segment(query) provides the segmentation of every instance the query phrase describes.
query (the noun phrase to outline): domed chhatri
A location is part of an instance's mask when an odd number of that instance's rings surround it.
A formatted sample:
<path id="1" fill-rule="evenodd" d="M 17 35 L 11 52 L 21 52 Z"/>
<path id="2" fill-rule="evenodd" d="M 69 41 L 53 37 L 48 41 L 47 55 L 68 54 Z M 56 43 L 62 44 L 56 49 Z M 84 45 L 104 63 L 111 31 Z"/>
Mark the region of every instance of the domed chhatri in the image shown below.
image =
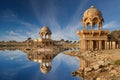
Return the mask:
<path id="1" fill-rule="evenodd" d="M 90 7 L 90 8 L 85 11 L 83 16 L 82 21 L 83 26 L 87 29 L 87 26 L 90 25 L 92 29 L 93 29 L 93 28 L 95 25 L 96 23 L 98 27 L 98 30 L 101 30 L 102 24 L 104 21 L 103 16 L 102 18 L 102 13 L 96 8 L 93 6 Z"/>
<path id="2" fill-rule="evenodd" d="M 83 50 L 99 50 L 108 49 L 107 37 L 110 32 L 108 31 L 110 30 L 101 30 L 102 24 L 104 21 L 103 16 L 102 18 L 102 13 L 96 8 L 93 6 L 92 6 L 84 12 L 83 16 L 82 21 L 84 28 L 88 29 L 87 28 L 89 24 L 90 25 L 92 29 L 93 30 L 81 30 L 76 33 L 79 35 L 80 39 L 79 46 L 80 44 L 80 49 Z M 97 24 L 98 26 L 98 30 L 94 30 L 93 27 Z"/>
<path id="3" fill-rule="evenodd" d="M 42 26 L 44 27 L 40 30 L 39 34 L 41 38 L 46 38 L 44 39 L 49 38 L 50 40 L 52 32 L 51 31 L 47 26 Z"/>

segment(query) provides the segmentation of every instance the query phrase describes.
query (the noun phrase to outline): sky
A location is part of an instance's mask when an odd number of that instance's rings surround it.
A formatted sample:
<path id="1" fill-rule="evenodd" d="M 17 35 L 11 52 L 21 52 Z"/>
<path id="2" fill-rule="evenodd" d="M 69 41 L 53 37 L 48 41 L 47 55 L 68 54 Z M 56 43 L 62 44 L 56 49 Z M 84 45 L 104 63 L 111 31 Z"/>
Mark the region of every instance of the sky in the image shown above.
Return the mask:
<path id="1" fill-rule="evenodd" d="M 76 32 L 83 29 L 83 27 L 80 21 L 81 21 L 82 18 L 85 10 L 86 10 L 91 6 L 93 5 L 94 6 L 102 12 L 103 17 L 105 21 L 103 24 L 102 28 L 105 30 L 109 30 L 111 31 L 120 29 L 120 15 L 120 0 L 114 0 L 116 1 L 110 0 L 0 0 L 0 41 L 4 40 L 5 41 L 14 40 L 19 41 L 23 41 L 30 37 L 33 39 L 35 39 L 40 38 L 38 33 L 43 26 L 48 26 L 52 32 L 52 39 L 55 40 L 65 39 L 66 40 L 79 40 L 79 37 Z"/>

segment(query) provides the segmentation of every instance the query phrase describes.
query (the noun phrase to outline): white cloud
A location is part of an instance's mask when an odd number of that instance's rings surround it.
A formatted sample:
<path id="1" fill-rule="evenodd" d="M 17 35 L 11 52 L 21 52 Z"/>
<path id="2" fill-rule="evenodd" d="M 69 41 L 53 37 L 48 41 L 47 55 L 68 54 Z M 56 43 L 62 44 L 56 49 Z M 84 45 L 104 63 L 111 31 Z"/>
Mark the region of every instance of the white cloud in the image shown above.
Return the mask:
<path id="1" fill-rule="evenodd" d="M 6 41 L 14 40 L 19 41 L 23 41 L 27 39 L 27 36 L 26 35 L 22 35 L 18 33 L 14 33 L 14 34 L 13 36 L 13 32 L 12 35 L 8 34 L 9 35 L 2 35 L 0 39 L 1 42 L 3 40 Z"/>
<path id="2" fill-rule="evenodd" d="M 77 35 L 77 31 L 79 31 L 82 27 L 80 23 L 80 15 L 84 6 L 86 5 L 88 1 L 83 1 L 85 2 L 81 2 L 80 5 L 74 14 L 70 19 L 68 23 L 62 22 L 68 26 L 66 26 L 62 27 L 57 20 L 57 16 L 55 14 L 57 10 L 51 6 L 50 5 L 49 10 L 47 9 L 45 14 L 43 15 L 48 15 L 46 18 L 41 21 L 41 23 L 45 23 L 48 24 L 49 23 L 51 30 L 52 28 L 53 35 L 52 33 L 52 38 L 55 39 L 59 40 L 63 38 L 63 39 L 67 40 L 65 39 L 72 40 L 78 40 L 79 38 Z"/>
<path id="3" fill-rule="evenodd" d="M 7 9 L 3 11 L 1 11 L 0 16 L 1 20 L 10 21 L 16 21 L 17 19 L 17 17 L 13 10 Z"/>
<path id="4" fill-rule="evenodd" d="M 72 67 L 73 66 L 73 67 L 77 67 L 78 69 L 79 65 L 80 65 L 80 61 L 78 60 L 77 57 L 69 56 L 69 55 L 61 54 L 62 55 L 61 58 L 65 64 L 66 63 L 68 65 Z M 65 59 L 67 59 L 65 60 Z M 73 65 L 74 65 L 74 66 Z"/>
<path id="5" fill-rule="evenodd" d="M 50 6 L 44 10 L 44 14 L 42 14 L 38 14 L 40 13 L 37 7 L 38 6 L 39 6 L 37 2 L 33 2 L 33 4 L 31 0 L 31 4 L 34 11 L 37 17 L 37 18 L 41 18 L 39 17 L 42 15 L 42 18 L 44 15 L 44 19 L 38 19 L 40 22 L 41 23 L 46 25 L 47 26 L 48 24 L 48 28 L 49 26 L 52 32 L 52 39 L 57 40 L 63 39 L 68 40 L 66 39 L 73 40 L 77 40 L 80 38 L 77 35 L 77 31 L 81 29 L 82 28 L 80 22 L 80 15 L 84 6 L 87 4 L 87 1 L 80 3 L 80 5 L 77 10 L 76 10 L 74 14 L 70 19 L 69 21 L 71 21 L 65 24 L 68 26 L 62 27 L 57 20 L 57 15 L 56 17 L 57 11 L 57 10 L 54 5 L 55 4 L 51 2 L 51 3 L 45 5 Z M 17 23 L 18 22 L 26 28 L 30 30 L 28 31 L 26 31 L 25 35 L 21 34 L 17 32 L 12 32 L 11 30 L 11 36 L 9 36 L 7 35 L 2 37 L 4 40 L 4 38 L 8 40 L 12 39 L 17 40 L 23 40 L 27 38 L 25 37 L 30 37 L 34 39 L 37 38 L 39 38 L 39 34 L 38 34 L 40 29 L 41 28 L 37 25 L 31 23 L 25 22 L 21 20 L 17 19 Z"/>
<path id="6" fill-rule="evenodd" d="M 39 8 L 38 5 L 37 1 L 34 2 L 31 0 L 31 4 L 34 11 L 37 17 L 41 24 L 42 22 L 43 26 L 45 25 L 49 27 L 51 29 L 52 33 L 52 39 L 59 40 L 63 38 L 64 39 L 70 39 L 65 35 L 69 34 L 69 36 L 72 35 L 68 32 L 72 32 L 67 30 L 66 29 L 66 25 L 65 27 L 61 29 L 62 26 L 61 26 L 57 20 L 57 16 L 56 15 L 58 10 L 56 9 L 55 5 L 56 4 L 51 2 L 49 3 L 44 4 L 50 7 L 45 8 L 44 10 L 44 14 L 40 14 L 41 12 L 37 9 Z M 44 19 L 41 19 L 42 17 Z M 41 15 L 41 18 L 40 17 Z"/>
<path id="7" fill-rule="evenodd" d="M 120 25 L 119 27 L 120 24 L 115 21 L 110 21 L 112 22 L 109 22 L 103 25 L 103 29 L 112 30 L 116 30 L 120 29 Z"/>
<path id="8" fill-rule="evenodd" d="M 65 35 L 68 39 L 74 39 L 72 40 L 78 39 L 77 31 L 79 31 L 81 27 L 80 26 L 80 22 L 76 22 L 78 23 L 68 25 L 64 31 Z"/>
<path id="9" fill-rule="evenodd" d="M 73 57 L 68 55 L 62 54 L 64 53 L 60 53 L 53 59 L 52 64 L 52 70 L 51 70 L 53 74 L 59 66 L 63 66 L 59 64 L 63 63 L 69 66 L 68 69 L 78 69 L 80 64 L 79 59 L 78 61 L 77 57 Z"/>
<path id="10" fill-rule="evenodd" d="M 76 40 L 78 36 L 77 35 L 77 31 L 80 30 L 80 23 L 77 23 L 73 26 L 72 24 L 62 29 L 59 28 L 61 27 L 55 28 L 52 29 L 53 33 L 52 31 L 53 35 L 52 33 L 52 39 L 60 40 L 61 39 L 66 39 L 64 40 L 68 39 L 72 40 Z"/>
<path id="11" fill-rule="evenodd" d="M 0 38 L 1 36 L 0 41 L 4 40 L 7 41 L 11 40 L 22 41 L 26 40 L 29 36 L 30 37 L 34 39 L 34 38 L 38 38 L 39 37 L 38 33 L 40 29 L 39 26 L 28 22 L 26 22 L 18 18 L 16 14 L 14 13 L 15 12 L 9 9 L 5 10 L 0 12 L 0 17 L 2 20 L 11 22 L 11 21 L 20 25 L 22 25 L 22 28 L 20 29 L 13 30 L 3 31 L 5 32 L 4 35 L 1 35 Z M 26 29 L 26 33 L 25 31 Z"/>
<path id="12" fill-rule="evenodd" d="M 73 17 L 72 17 L 70 21 L 67 25 L 68 26 L 62 27 L 57 20 L 57 18 L 54 14 L 53 16 L 52 13 L 54 12 L 57 12 L 52 10 L 51 11 L 53 11 L 53 12 L 51 12 L 51 15 L 49 14 L 49 16 L 45 19 L 44 19 L 41 21 L 44 25 L 45 23 L 51 25 L 47 27 L 51 27 L 50 28 L 53 34 L 52 35 L 52 39 L 59 40 L 63 38 L 63 39 L 67 39 L 74 40 L 78 39 L 77 32 L 80 28 L 80 20 L 78 20 L 79 15 L 81 15 L 77 13 L 81 11 L 78 11 L 77 9 L 77 11 Z M 48 15 L 48 13 L 50 13 L 50 12 L 46 12 L 47 13 L 43 15 Z M 77 20 L 75 19 L 76 17 L 77 19 Z"/>
<path id="13" fill-rule="evenodd" d="M 38 33 L 39 33 L 40 28 L 36 25 L 31 23 L 28 23 L 28 22 L 24 22 L 20 20 L 17 20 L 17 22 L 18 22 L 24 26 L 25 26 L 22 28 L 21 31 L 20 30 L 15 30 L 13 31 L 13 30 L 11 30 L 10 31 L 8 30 L 8 31 L 5 31 L 6 33 L 5 33 L 6 34 L 1 36 L 0 41 L 5 40 L 5 41 L 9 41 L 9 40 L 23 41 L 26 40 L 27 38 L 30 37 L 32 38 L 35 39 L 35 38 L 39 38 L 39 34 Z M 25 27 L 25 30 L 24 30 L 24 27 Z M 26 32 L 25 32 L 26 29 Z M 24 30 L 24 32 L 23 31 Z M 23 29 L 23 30 L 22 29 Z"/>
<path id="14" fill-rule="evenodd" d="M 5 53 L 1 55 L 4 56 L 6 60 L 11 60 L 18 59 L 22 59 L 19 57 L 23 57 L 25 55 L 23 54 L 18 50 L 14 51 L 4 50 L 6 51 L 1 51 L 0 53 Z"/>
<path id="15" fill-rule="evenodd" d="M 20 20 L 19 19 L 19 23 L 25 27 L 32 32 L 40 31 L 39 30 L 39 26 L 31 23 Z"/>
<path id="16" fill-rule="evenodd" d="M 25 33 L 27 37 L 30 37 L 34 39 L 37 38 L 39 38 L 39 34 L 38 34 L 40 29 L 41 28 L 37 25 L 30 23 L 21 21 L 20 23 L 30 31 L 26 31 L 26 33 Z"/>
<path id="17" fill-rule="evenodd" d="M 18 35 L 20 34 L 14 31 L 9 31 L 8 34 L 11 35 Z"/>
<path id="18" fill-rule="evenodd" d="M 16 64 L 17 65 L 13 65 L 16 67 L 11 67 L 4 69 L 4 67 L 0 74 L 0 75 L 4 75 L 2 76 L 6 78 L 7 75 L 9 78 L 13 78 L 15 76 L 20 72 L 18 71 L 21 71 L 26 68 L 28 68 L 37 64 L 31 61 L 27 61 L 25 55 L 25 54 L 18 50 L 14 51 L 4 50 L 6 51 L 0 51 L 0 53 L 5 53 L 3 54 L 2 54 L 2 58 L 3 56 L 5 61 L 9 61 L 11 63 L 13 59 L 14 61 L 12 62 Z M 18 65 L 19 63 L 19 67 Z"/>

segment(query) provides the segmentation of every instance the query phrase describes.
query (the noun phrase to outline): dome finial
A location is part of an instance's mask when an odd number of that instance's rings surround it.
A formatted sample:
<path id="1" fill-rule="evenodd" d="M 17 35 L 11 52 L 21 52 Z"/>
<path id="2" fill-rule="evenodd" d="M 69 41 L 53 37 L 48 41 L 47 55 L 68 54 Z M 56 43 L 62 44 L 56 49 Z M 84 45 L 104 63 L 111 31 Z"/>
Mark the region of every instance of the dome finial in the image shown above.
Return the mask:
<path id="1" fill-rule="evenodd" d="M 95 8 L 92 4 L 91 8 Z"/>

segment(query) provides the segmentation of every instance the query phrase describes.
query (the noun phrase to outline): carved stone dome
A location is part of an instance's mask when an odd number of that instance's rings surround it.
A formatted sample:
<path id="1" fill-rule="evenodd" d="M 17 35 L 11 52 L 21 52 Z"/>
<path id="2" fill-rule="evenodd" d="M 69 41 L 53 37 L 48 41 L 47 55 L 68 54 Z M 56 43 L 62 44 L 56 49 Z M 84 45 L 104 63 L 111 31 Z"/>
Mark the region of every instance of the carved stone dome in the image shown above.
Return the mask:
<path id="1" fill-rule="evenodd" d="M 46 26 L 43 26 L 43 29 L 42 27 L 39 33 L 40 37 L 43 38 L 48 38 L 46 37 L 47 35 L 49 39 L 52 33 L 50 29 Z"/>
<path id="2" fill-rule="evenodd" d="M 43 28 L 41 28 L 40 32 L 46 32 L 51 33 L 50 29 L 46 26 L 43 26 Z"/>
<path id="3" fill-rule="evenodd" d="M 82 19 L 82 22 L 85 28 L 86 27 L 89 25 L 93 28 L 93 27 L 96 23 L 98 25 L 98 29 L 101 29 L 102 23 L 103 21 L 104 23 L 104 20 L 102 16 L 102 14 L 98 9 L 93 6 L 90 7 L 90 8 L 85 11 Z"/>
<path id="4" fill-rule="evenodd" d="M 94 15 L 101 17 L 102 15 L 100 11 L 96 8 L 93 6 L 92 6 L 84 12 L 84 17 L 85 17 L 96 16 Z"/>

